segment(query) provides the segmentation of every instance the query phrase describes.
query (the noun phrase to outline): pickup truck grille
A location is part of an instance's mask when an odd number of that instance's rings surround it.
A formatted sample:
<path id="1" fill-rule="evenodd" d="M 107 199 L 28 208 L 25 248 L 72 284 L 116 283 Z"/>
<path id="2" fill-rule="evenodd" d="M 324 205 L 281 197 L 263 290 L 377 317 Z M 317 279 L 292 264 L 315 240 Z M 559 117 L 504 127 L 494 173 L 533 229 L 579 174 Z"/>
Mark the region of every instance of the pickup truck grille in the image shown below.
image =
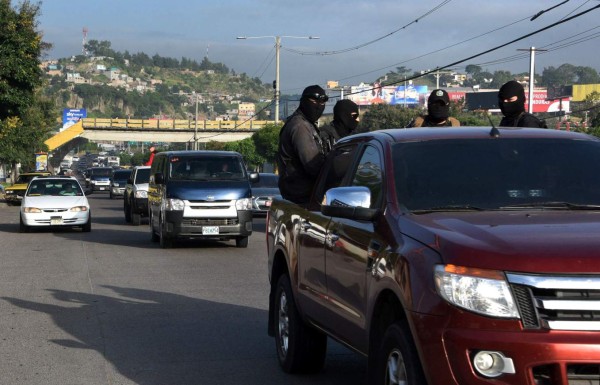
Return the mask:
<path id="1" fill-rule="evenodd" d="M 569 330 L 590 331 L 600 331 L 600 276 L 582 275 L 574 276 L 532 275 L 508 273 L 507 277 L 519 308 L 524 328 L 535 329 Z"/>

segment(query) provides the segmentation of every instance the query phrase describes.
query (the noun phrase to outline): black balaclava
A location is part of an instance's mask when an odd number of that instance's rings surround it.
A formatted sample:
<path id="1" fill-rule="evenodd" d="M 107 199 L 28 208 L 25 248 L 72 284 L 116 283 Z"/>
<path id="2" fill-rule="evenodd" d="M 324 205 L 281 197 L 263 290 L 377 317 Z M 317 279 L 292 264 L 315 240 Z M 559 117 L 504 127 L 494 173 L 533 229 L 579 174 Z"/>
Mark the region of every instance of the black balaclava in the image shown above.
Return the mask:
<path id="1" fill-rule="evenodd" d="M 499 98 L 499 106 L 504 116 L 510 118 L 514 118 L 518 117 L 521 113 L 525 111 L 525 94 L 524 89 L 522 85 L 516 81 L 513 80 L 506 83 L 500 88 L 498 96 Z M 505 102 L 502 100 L 509 99 L 517 95 L 517 100 L 513 102 Z"/>
<path id="2" fill-rule="evenodd" d="M 435 89 L 430 95 L 428 99 L 428 103 L 427 107 L 428 111 L 428 119 L 434 123 L 438 124 L 443 122 L 448 119 L 450 112 L 449 96 L 447 92 L 440 89 Z"/>
<path id="3" fill-rule="evenodd" d="M 340 137 L 343 137 L 351 134 L 355 130 L 359 123 L 356 118 L 352 116 L 353 113 L 358 114 L 359 110 L 358 105 L 352 101 L 347 99 L 343 99 L 336 103 L 333 109 L 334 116 L 333 121 L 336 128 Z"/>
<path id="4" fill-rule="evenodd" d="M 312 96 L 317 95 L 327 95 L 324 89 L 317 85 L 312 85 L 305 88 L 302 95 L 299 108 L 309 121 L 316 123 L 321 116 L 325 108 L 325 103 L 315 103 L 309 100 Z"/>
<path id="5" fill-rule="evenodd" d="M 439 101 L 437 101 L 428 105 L 428 115 L 431 121 L 436 123 L 440 123 L 448 119 L 449 113 L 449 108 L 450 106 Z"/>

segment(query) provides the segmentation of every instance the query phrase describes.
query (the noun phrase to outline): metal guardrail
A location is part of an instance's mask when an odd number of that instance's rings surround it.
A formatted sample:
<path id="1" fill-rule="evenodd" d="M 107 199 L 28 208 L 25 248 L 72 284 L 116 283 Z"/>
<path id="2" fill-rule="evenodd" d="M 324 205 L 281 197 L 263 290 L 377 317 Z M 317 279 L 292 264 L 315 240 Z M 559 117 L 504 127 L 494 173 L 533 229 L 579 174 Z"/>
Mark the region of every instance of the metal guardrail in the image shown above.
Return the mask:
<path id="1" fill-rule="evenodd" d="M 144 130 L 148 129 L 163 130 L 177 129 L 192 130 L 196 129 L 196 121 L 192 120 L 172 119 L 122 119 L 100 118 L 82 118 L 83 128 L 96 128 L 101 129 L 122 128 L 135 130 L 137 129 Z M 274 121 L 259 120 L 239 121 L 213 121 L 199 120 L 197 123 L 197 130 L 254 130 L 259 129 L 268 124 L 274 124 Z"/>

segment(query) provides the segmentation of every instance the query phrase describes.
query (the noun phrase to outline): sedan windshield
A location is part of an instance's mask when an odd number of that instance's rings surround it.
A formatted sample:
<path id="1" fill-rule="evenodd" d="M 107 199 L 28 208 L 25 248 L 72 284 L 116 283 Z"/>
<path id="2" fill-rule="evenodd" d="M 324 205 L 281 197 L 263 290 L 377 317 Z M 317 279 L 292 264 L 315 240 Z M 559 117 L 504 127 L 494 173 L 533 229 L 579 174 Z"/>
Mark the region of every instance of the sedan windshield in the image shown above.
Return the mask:
<path id="1" fill-rule="evenodd" d="M 393 151 L 393 165 L 396 188 L 400 204 L 410 211 L 507 210 L 537 209 L 548 210 L 598 210 L 600 206 L 600 180 L 597 166 L 600 162 L 600 142 L 593 141 L 526 138 L 498 139 L 471 139 L 441 140 L 395 144 Z"/>

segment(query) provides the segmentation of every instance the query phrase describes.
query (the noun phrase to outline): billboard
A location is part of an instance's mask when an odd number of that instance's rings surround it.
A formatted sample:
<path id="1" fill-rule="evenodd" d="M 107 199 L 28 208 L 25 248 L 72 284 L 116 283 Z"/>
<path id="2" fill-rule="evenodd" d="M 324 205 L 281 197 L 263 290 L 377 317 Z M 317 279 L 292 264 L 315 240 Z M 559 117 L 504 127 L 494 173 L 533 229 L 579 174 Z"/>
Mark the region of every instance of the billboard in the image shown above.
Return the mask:
<path id="1" fill-rule="evenodd" d="M 62 118 L 63 126 L 61 131 L 69 127 L 74 124 L 81 119 L 87 117 L 87 113 L 86 109 L 63 109 L 63 120 Z"/>
<path id="2" fill-rule="evenodd" d="M 556 100 L 548 99 L 548 92 L 544 89 L 540 89 L 538 90 L 534 90 L 533 97 L 533 113 L 546 113 L 563 111 L 566 112 L 570 112 L 570 101 L 568 99 L 558 99 Z M 493 91 L 491 92 L 472 92 L 466 93 L 466 105 L 469 110 L 478 110 L 476 109 L 493 110 L 499 112 L 498 99 L 498 91 Z M 525 110 L 528 110 L 528 91 L 526 90 L 525 94 L 526 98 L 525 105 Z"/>
<path id="3" fill-rule="evenodd" d="M 382 86 L 378 83 L 369 84 L 365 83 L 361 83 L 360 85 L 351 87 L 350 92 L 347 97 L 358 105 L 363 105 L 361 106 L 383 103 L 395 105 L 410 105 L 412 106 L 422 104 L 422 100 L 427 97 L 428 91 L 428 87 L 409 84 L 405 86 Z"/>
<path id="4" fill-rule="evenodd" d="M 36 153 L 35 155 L 36 171 L 48 171 L 48 154 L 46 153 Z"/>

